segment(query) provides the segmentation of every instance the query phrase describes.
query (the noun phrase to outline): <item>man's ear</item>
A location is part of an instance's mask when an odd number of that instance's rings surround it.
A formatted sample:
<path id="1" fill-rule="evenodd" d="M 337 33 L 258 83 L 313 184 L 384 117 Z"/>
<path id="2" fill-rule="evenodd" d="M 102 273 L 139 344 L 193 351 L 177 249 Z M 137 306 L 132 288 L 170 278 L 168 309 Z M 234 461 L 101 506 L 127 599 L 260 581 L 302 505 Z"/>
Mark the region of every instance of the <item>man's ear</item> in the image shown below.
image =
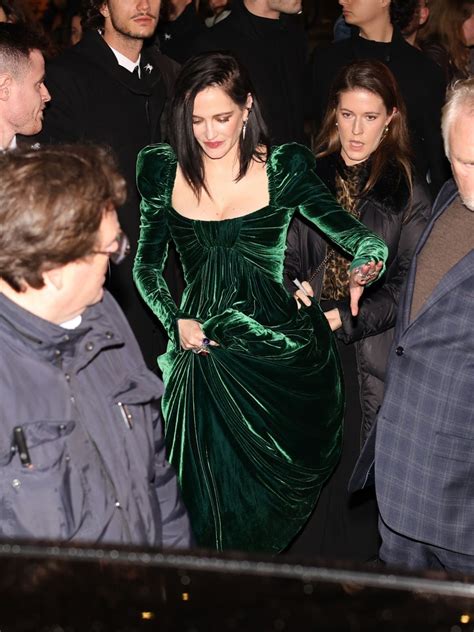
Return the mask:
<path id="1" fill-rule="evenodd" d="M 10 93 L 10 89 L 12 82 L 12 76 L 8 73 L 2 73 L 0 76 L 0 100 L 5 101 L 9 99 Z"/>
<path id="2" fill-rule="evenodd" d="M 104 2 L 101 6 L 99 10 L 101 14 L 104 18 L 108 18 L 110 14 L 109 13 L 108 3 L 106 2 Z"/>
<path id="3" fill-rule="evenodd" d="M 47 271 L 42 274 L 44 285 L 50 289 L 56 291 L 58 291 L 62 289 L 64 282 L 64 267 L 58 267 Z"/>

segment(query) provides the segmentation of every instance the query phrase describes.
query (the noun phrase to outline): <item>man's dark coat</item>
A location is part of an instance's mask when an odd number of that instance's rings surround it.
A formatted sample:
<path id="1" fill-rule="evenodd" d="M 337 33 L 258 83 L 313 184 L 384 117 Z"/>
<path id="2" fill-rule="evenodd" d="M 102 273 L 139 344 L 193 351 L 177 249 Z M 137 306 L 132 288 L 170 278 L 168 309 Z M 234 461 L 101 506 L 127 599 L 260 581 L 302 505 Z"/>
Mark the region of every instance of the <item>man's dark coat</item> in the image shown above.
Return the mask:
<path id="1" fill-rule="evenodd" d="M 141 57 L 141 79 L 119 65 L 114 54 L 98 32 L 87 31 L 81 42 L 46 66 L 46 84 L 53 98 L 45 113 L 43 130 L 39 137 L 41 143 L 92 142 L 111 147 L 118 159 L 119 167 L 127 182 L 127 201 L 119 210 L 119 222 L 131 241 L 132 251 L 128 260 L 112 271 L 109 287 L 119 301 L 138 339 L 148 365 L 155 365 L 156 357 L 164 348 L 164 339 L 154 317 L 140 300 L 133 284 L 131 271 L 139 230 L 139 198 L 135 183 L 135 169 L 137 153 L 145 146 L 162 140 L 162 120 L 167 100 L 178 66 L 159 52 L 155 47 L 144 48 Z M 168 277 L 173 285 L 173 270 Z"/>
<path id="2" fill-rule="evenodd" d="M 264 118 L 270 133 L 270 139 L 273 144 L 280 144 L 288 142 L 304 142 L 304 108 L 305 70 L 307 50 L 305 33 L 299 20 L 296 16 L 281 15 L 277 20 L 255 16 L 247 10 L 241 0 L 236 0 L 232 5 L 232 11 L 230 15 L 197 38 L 194 52 L 217 50 L 229 51 L 236 55 L 249 73 L 253 86 L 261 104 Z"/>

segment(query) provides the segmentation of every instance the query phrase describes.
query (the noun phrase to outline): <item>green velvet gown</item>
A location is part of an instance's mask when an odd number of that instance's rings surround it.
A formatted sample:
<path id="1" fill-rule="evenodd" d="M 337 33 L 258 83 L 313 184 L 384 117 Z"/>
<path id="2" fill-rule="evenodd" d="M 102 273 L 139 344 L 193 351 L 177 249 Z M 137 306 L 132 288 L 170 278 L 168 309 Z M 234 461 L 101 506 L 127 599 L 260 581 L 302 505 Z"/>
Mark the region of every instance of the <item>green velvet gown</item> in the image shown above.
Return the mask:
<path id="1" fill-rule="evenodd" d="M 342 378 L 334 337 L 318 304 L 299 310 L 293 297 L 282 284 L 287 228 L 297 210 L 354 258 L 353 266 L 370 259 L 385 260 L 386 245 L 345 211 L 335 201 L 316 174 L 314 156 L 303 146 L 292 144 L 274 148 L 267 162 L 270 201 L 268 206 L 237 218 L 218 221 L 191 220 L 174 211 L 171 201 L 178 161 L 169 145 L 147 146 L 138 158 L 138 186 L 142 196 L 142 226 L 133 275 L 142 296 L 166 328 L 170 339 L 167 352 L 158 359 L 166 385 L 162 403 L 169 460 L 175 465 L 198 545 L 210 549 L 278 552 L 284 549 L 303 526 L 316 503 L 321 487 L 339 458 L 344 404 Z M 176 323 L 178 318 L 192 318 L 200 322 L 207 337 L 219 343 L 205 356 L 180 349 Z M 170 238 L 175 244 L 182 261 L 186 286 L 179 309 L 173 302 L 162 275 Z"/>

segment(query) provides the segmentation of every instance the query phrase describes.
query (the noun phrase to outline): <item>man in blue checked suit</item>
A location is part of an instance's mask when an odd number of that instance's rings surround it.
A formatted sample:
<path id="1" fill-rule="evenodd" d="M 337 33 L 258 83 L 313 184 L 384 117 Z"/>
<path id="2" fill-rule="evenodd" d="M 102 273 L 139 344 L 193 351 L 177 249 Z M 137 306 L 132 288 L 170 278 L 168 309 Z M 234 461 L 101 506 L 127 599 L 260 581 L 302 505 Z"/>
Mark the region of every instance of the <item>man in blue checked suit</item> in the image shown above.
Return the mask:
<path id="1" fill-rule="evenodd" d="M 382 541 L 380 557 L 385 563 L 415 569 L 437 568 L 474 574 L 474 187 L 474 79 L 455 84 L 443 109 L 442 128 L 446 153 L 451 163 L 454 178 L 444 185 L 435 203 L 431 219 L 417 247 L 399 309 L 394 345 L 390 356 L 384 401 L 378 417 L 375 458 L 375 482 L 380 514 L 380 530 Z"/>

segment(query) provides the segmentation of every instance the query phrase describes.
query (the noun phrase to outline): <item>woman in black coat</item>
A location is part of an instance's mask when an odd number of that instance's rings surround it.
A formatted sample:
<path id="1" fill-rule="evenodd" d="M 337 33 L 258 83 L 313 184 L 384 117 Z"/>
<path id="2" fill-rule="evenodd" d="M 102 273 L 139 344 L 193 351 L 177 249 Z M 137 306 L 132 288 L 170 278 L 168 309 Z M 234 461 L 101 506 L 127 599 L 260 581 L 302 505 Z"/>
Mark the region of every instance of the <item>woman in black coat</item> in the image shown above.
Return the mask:
<path id="1" fill-rule="evenodd" d="M 364 561 L 376 556 L 378 549 L 377 516 L 375 496 L 347 494 L 347 485 L 364 439 L 373 423 L 383 395 L 385 367 L 392 338 L 399 293 L 419 236 L 430 214 L 431 202 L 427 186 L 414 175 L 411 163 L 405 108 L 394 77 L 385 65 L 375 60 L 356 61 L 343 68 L 334 81 L 328 108 L 316 145 L 318 174 L 346 210 L 384 239 L 390 249 L 385 275 L 366 289 L 357 318 L 351 315 L 348 296 L 343 288 L 350 263 L 342 253 L 302 220 L 294 221 L 288 236 L 286 270 L 287 286 L 294 291 L 293 279 L 302 280 L 306 293 L 321 302 L 330 326 L 339 342 L 339 350 L 345 378 L 346 404 L 344 440 L 341 461 L 324 489 L 317 507 L 306 528 L 289 549 L 289 553 L 318 555 L 324 557 Z M 300 290 L 295 293 L 303 308 L 312 300 Z"/>

